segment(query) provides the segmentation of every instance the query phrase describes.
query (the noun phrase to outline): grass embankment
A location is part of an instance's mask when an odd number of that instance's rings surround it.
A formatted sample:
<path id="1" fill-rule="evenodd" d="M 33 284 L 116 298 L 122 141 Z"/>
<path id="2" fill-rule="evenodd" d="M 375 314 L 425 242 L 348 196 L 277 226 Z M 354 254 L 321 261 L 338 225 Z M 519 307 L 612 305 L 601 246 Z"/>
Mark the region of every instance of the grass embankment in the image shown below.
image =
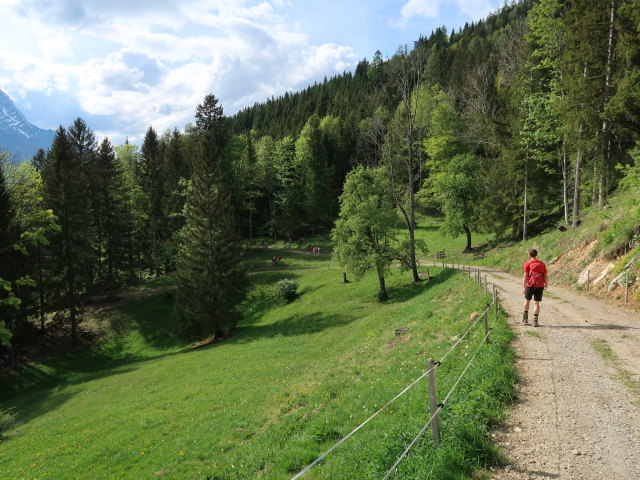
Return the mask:
<path id="1" fill-rule="evenodd" d="M 480 311 L 484 302 L 480 288 L 460 272 L 430 268 L 434 279 L 414 287 L 398 272 L 389 277 L 391 301 L 381 305 L 375 301 L 376 279 L 371 276 L 358 283 L 342 284 L 340 271 L 329 270 L 329 259 L 289 253 L 277 270 L 252 274 L 255 285 L 245 306 L 245 319 L 230 339 L 198 350 L 190 350 L 173 335 L 174 303 L 160 295 L 132 303 L 103 315 L 97 320 L 106 337 L 90 352 L 68 352 L 23 370 L 22 379 L 2 384 L 3 407 L 16 408 L 19 424 L 0 444 L 0 479 L 42 478 L 205 479 L 290 478 L 424 372 L 427 357 L 440 358 L 452 347 L 452 337 L 468 330 L 470 312 Z M 400 466 L 397 478 L 462 478 L 499 460 L 488 433 L 513 395 L 515 375 L 509 343 L 512 335 L 501 315 L 493 324 L 492 343 L 483 347 L 442 412 L 442 447 L 435 451 L 427 434 Z M 428 419 L 427 383 L 423 381 L 341 446 L 303 478 L 381 478 Z M 437 368 L 438 398 L 442 400 L 477 348 L 485 333 L 480 322 L 469 337 Z M 274 282 L 289 277 L 300 283 L 299 297 L 287 305 L 272 295 Z M 408 327 L 407 338 L 394 342 L 394 328 Z M 256 263 L 265 265 L 273 252 L 261 252 Z M 287 263 L 297 269 L 285 270 Z"/>
<path id="2" fill-rule="evenodd" d="M 640 263 L 640 209 L 637 200 L 637 195 L 630 191 L 623 190 L 610 197 L 607 209 L 596 206 L 585 209 L 582 214 L 580 225 L 576 228 L 568 227 L 564 231 L 558 228 L 560 224 L 550 226 L 542 232 L 532 236 L 526 241 L 503 242 L 501 246 L 488 252 L 485 258 L 474 262 L 479 265 L 494 266 L 509 272 L 519 274 L 523 263 L 527 258 L 527 249 L 537 248 L 541 259 L 549 264 L 553 259 L 562 258 L 561 262 L 553 268 L 550 274 L 551 283 L 559 283 L 582 289 L 585 285 L 579 285 L 578 280 L 582 271 L 588 267 L 594 260 L 599 259 L 604 262 L 615 262 L 615 267 L 611 274 L 617 275 L 635 258 L 635 265 L 631 267 L 632 278 L 631 283 L 635 282 Z M 635 248 L 628 243 L 635 238 Z M 580 260 L 575 262 L 571 255 Z"/>

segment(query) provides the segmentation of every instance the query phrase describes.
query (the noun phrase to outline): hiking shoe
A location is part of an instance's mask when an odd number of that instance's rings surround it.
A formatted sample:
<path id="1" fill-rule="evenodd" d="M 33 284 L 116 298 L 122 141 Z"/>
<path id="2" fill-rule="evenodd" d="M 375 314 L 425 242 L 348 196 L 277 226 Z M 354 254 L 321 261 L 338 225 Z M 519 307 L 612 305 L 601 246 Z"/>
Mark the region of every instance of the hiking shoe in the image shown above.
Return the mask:
<path id="1" fill-rule="evenodd" d="M 528 325 L 529 323 L 528 318 L 527 316 L 523 316 L 522 320 L 523 324 Z"/>
<path id="2" fill-rule="evenodd" d="M 535 320 L 534 321 L 533 326 L 535 327 L 539 327 L 539 325 L 538 320 L 533 319 Z"/>

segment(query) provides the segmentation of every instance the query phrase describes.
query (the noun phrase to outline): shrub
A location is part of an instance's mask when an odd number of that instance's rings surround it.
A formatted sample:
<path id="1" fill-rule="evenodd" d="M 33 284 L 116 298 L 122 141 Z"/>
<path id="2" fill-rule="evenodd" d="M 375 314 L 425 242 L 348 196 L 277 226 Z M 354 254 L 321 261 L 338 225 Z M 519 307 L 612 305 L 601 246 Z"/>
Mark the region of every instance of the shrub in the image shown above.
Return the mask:
<path id="1" fill-rule="evenodd" d="M 15 423 L 15 413 L 11 410 L 6 410 L 0 409 L 0 439 L 2 439 L 5 432 L 11 428 Z"/>
<path id="2" fill-rule="evenodd" d="M 278 296 L 289 302 L 295 298 L 298 286 L 298 285 L 295 281 L 288 279 L 282 279 L 275 284 L 276 290 Z"/>

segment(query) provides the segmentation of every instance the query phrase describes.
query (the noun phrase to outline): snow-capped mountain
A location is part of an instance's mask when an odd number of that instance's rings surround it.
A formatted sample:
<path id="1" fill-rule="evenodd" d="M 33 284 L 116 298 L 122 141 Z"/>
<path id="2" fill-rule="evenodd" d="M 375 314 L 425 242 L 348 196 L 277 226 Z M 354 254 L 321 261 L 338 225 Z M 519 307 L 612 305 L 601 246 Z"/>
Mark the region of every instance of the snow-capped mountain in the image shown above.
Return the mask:
<path id="1" fill-rule="evenodd" d="M 11 160 L 23 161 L 31 158 L 36 152 L 40 148 L 47 150 L 50 146 L 55 133 L 53 130 L 44 130 L 28 122 L 24 115 L 18 110 L 11 99 L 0 89 L 0 151 L 9 151 Z"/>

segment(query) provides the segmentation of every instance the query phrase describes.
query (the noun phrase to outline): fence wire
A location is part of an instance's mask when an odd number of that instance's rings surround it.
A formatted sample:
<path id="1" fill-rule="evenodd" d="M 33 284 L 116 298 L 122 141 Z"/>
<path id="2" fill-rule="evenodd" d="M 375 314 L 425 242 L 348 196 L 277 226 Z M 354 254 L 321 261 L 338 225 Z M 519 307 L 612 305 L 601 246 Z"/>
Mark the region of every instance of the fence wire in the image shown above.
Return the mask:
<path id="1" fill-rule="evenodd" d="M 472 330 L 488 311 L 496 300 L 493 300 L 477 318 L 471 326 L 456 342 L 437 364 L 432 367 L 415 380 L 398 394 L 390 400 L 382 407 L 335 444 L 297 474 L 290 480 L 295 480 L 299 478 L 320 462 L 340 445 L 350 438 L 358 431 L 414 386 L 445 360 L 448 355 L 457 347 Z M 485 341 L 488 335 L 488 331 L 485 337 Z"/>
<path id="2" fill-rule="evenodd" d="M 443 409 L 451 395 L 460 382 L 475 358 L 486 341 L 490 332 L 487 332 L 479 347 L 474 354 L 450 390 L 441 404 L 440 404 L 435 412 L 401 455 L 390 469 L 386 473 L 382 480 L 386 480 L 396 469 L 401 462 L 407 455 L 411 449 L 424 433 L 437 415 Z"/>

